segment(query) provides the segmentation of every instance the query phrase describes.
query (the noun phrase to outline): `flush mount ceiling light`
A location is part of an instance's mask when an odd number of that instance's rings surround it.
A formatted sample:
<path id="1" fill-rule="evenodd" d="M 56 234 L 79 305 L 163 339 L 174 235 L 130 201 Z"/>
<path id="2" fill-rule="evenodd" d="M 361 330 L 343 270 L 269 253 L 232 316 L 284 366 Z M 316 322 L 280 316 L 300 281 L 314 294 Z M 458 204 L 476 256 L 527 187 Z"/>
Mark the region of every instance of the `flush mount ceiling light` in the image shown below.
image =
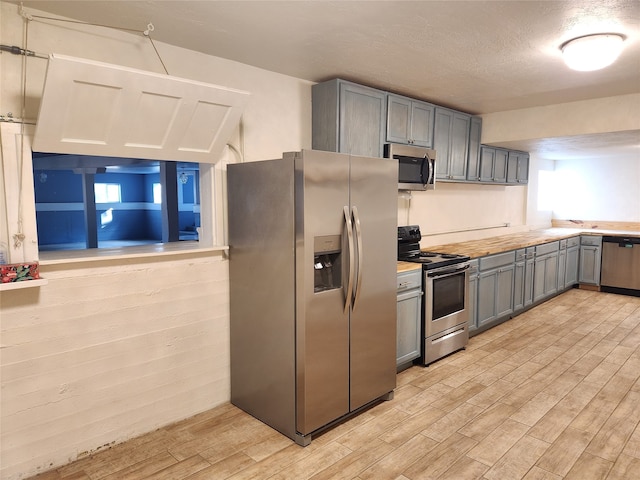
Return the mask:
<path id="1" fill-rule="evenodd" d="M 624 38 L 621 34 L 595 34 L 579 37 L 565 42 L 561 47 L 562 54 L 565 62 L 571 69 L 579 71 L 591 71 L 601 69 L 610 65 L 615 61 L 622 51 Z"/>

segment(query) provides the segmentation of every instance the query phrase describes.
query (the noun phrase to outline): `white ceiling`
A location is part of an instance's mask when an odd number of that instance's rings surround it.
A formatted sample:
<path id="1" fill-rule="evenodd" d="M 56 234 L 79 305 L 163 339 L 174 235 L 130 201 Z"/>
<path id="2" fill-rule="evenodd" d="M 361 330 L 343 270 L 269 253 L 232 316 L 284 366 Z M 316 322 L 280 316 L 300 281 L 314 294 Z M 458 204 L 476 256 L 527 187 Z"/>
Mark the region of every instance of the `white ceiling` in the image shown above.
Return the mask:
<path id="1" fill-rule="evenodd" d="M 151 23 L 155 28 L 150 34 L 155 40 L 316 82 L 339 77 L 477 114 L 481 114 L 627 94 L 640 93 L 640 0 L 414 1 L 173 1 L 100 1 L 35 1 L 23 0 L 23 6 L 88 22 L 142 31 Z M 570 38 L 594 32 L 616 32 L 626 35 L 625 49 L 616 63 L 604 70 L 593 72 L 572 72 L 561 61 L 559 46 Z M 548 152 L 562 148 L 581 155 L 585 147 L 591 151 L 640 145 L 640 131 L 626 134 L 600 135 L 593 138 L 570 138 L 528 147 Z"/>

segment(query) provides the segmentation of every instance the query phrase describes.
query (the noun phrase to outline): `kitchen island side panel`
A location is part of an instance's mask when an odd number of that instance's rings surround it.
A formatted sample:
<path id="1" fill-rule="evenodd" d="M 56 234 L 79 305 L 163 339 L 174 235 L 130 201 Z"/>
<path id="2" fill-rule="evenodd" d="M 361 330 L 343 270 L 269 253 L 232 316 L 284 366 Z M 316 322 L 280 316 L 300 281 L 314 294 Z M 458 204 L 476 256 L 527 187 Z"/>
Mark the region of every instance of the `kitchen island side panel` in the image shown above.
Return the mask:
<path id="1" fill-rule="evenodd" d="M 231 398 L 232 403 L 289 437 L 295 435 L 295 295 L 295 287 L 294 168 L 281 159 L 228 166 L 228 210 L 229 235 Z M 273 168 L 273 162 L 278 162 L 278 168 Z"/>

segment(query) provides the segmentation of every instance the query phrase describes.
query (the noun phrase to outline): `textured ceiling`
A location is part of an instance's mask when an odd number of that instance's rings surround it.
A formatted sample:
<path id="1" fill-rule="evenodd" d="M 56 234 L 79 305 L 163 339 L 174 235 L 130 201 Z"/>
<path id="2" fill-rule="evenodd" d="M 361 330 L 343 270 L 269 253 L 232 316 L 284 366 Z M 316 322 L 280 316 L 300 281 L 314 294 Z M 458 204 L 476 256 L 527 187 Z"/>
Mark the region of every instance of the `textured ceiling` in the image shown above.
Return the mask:
<path id="1" fill-rule="evenodd" d="M 26 1 L 24 6 L 84 21 L 142 31 L 151 21 L 155 28 L 151 35 L 156 40 L 315 82 L 340 77 L 477 114 L 481 114 L 640 92 L 640 0 L 454 1 L 143 1 Z M 619 32 L 626 36 L 624 53 L 610 68 L 594 72 L 572 72 L 561 61 L 559 46 L 568 39 L 593 32 Z M 618 136 L 610 140 L 600 136 L 599 141 L 627 145 L 630 136 Z M 637 134 L 630 141 L 639 143 Z"/>

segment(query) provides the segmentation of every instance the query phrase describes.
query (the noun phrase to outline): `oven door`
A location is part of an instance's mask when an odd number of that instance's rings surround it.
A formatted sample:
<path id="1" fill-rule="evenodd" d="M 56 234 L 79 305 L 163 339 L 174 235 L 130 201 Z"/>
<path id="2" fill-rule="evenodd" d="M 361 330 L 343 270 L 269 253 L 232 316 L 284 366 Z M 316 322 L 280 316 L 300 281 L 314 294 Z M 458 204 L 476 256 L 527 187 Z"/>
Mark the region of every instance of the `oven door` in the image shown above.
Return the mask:
<path id="1" fill-rule="evenodd" d="M 429 337 L 445 331 L 450 328 L 468 322 L 469 312 L 468 307 L 469 295 L 468 288 L 469 263 L 465 263 L 424 272 L 424 282 L 425 294 L 424 298 L 425 320 L 425 336 Z"/>

